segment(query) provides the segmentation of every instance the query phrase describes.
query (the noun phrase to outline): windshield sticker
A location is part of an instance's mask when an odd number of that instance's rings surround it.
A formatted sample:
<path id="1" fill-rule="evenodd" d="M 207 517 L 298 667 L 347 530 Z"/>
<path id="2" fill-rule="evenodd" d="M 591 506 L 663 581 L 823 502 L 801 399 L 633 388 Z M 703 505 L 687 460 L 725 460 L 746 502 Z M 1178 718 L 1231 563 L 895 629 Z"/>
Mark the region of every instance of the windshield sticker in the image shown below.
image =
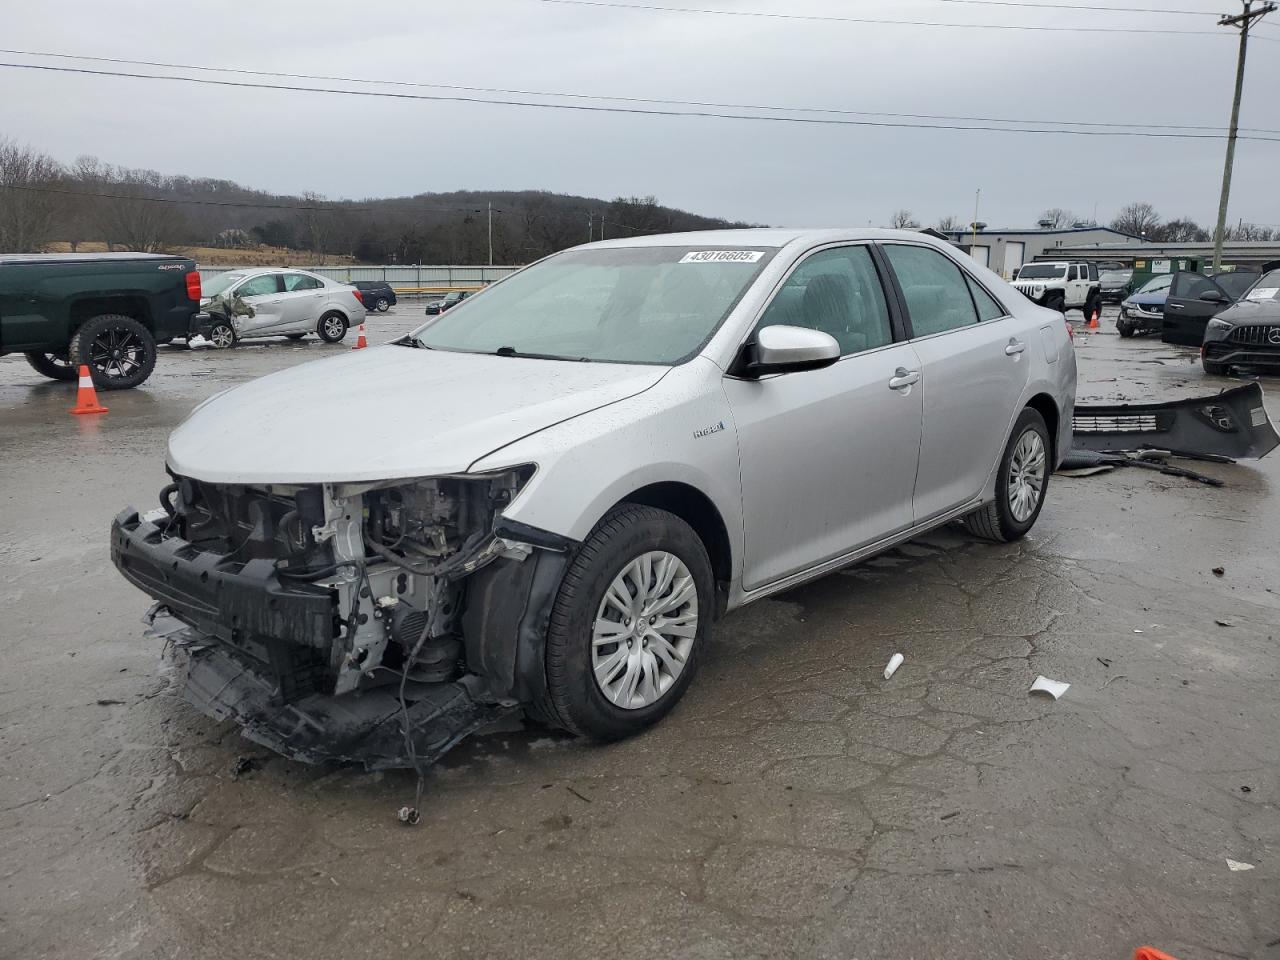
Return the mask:
<path id="1" fill-rule="evenodd" d="M 726 262 L 757 263 L 764 255 L 763 251 L 735 250 L 709 250 L 688 252 L 678 263 L 721 263 Z"/>
<path id="2" fill-rule="evenodd" d="M 1257 288 L 1249 292 L 1247 296 L 1247 300 L 1260 300 L 1275 299 L 1280 290 L 1278 287 L 1268 287 L 1266 288 Z"/>

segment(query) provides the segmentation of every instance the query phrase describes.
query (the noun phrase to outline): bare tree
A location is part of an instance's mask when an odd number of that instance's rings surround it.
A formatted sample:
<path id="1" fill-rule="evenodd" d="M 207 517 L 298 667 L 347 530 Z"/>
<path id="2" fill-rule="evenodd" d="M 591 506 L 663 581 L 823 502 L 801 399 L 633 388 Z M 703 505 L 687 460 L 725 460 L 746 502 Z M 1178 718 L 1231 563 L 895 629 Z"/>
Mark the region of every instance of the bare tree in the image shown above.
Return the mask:
<path id="1" fill-rule="evenodd" d="M 304 246 L 316 255 L 320 264 L 324 263 L 330 238 L 332 223 L 331 212 L 325 208 L 323 195 L 307 190 L 301 196 L 307 208 L 300 210 L 300 238 Z"/>
<path id="2" fill-rule="evenodd" d="M 41 250 L 52 238 L 51 232 L 62 200 L 58 185 L 61 177 L 61 170 L 57 162 L 50 157 L 6 138 L 0 138 L 0 252 L 35 252 Z"/>
<path id="3" fill-rule="evenodd" d="M 956 215 L 946 215 L 938 220 L 934 228 L 943 233 L 964 230 L 967 226 Z"/>
<path id="4" fill-rule="evenodd" d="M 895 229 L 917 229 L 919 225 L 912 215 L 910 211 L 906 209 L 899 209 L 892 214 L 890 226 Z"/>
<path id="5" fill-rule="evenodd" d="M 1081 219 L 1075 213 L 1066 208 L 1054 207 L 1046 210 L 1041 214 L 1038 222 L 1043 223 L 1047 222 L 1050 229 L 1061 229 L 1070 227 Z"/>
<path id="6" fill-rule="evenodd" d="M 1209 232 L 1190 218 L 1180 218 L 1166 222 L 1155 231 L 1155 238 L 1161 242 L 1175 243 L 1182 242 L 1207 242 L 1210 238 Z"/>
<path id="7" fill-rule="evenodd" d="M 1155 209 L 1150 203 L 1142 202 L 1133 202 L 1121 208 L 1111 225 L 1113 229 L 1132 235 L 1142 237 L 1153 235 L 1161 223 L 1161 218 Z"/>

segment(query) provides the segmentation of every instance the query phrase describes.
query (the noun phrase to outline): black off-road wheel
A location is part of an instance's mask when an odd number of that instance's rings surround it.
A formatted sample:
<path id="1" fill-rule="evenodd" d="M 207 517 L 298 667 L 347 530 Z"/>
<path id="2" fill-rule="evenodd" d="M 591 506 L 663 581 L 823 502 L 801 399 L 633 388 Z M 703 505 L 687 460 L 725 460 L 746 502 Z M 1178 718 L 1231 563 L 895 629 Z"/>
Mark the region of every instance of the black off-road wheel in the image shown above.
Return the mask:
<path id="1" fill-rule="evenodd" d="M 678 516 L 650 507 L 624 503 L 605 516 L 578 550 L 565 574 L 552 609 L 546 641 L 547 695 L 531 708 L 534 716 L 579 735 L 603 741 L 615 741 L 640 732 L 666 716 L 691 683 L 708 640 L 715 607 L 714 578 L 706 548 L 693 529 Z"/>
<path id="2" fill-rule="evenodd" d="M 1044 304 L 1045 307 L 1056 311 L 1065 315 L 1066 311 L 1065 295 L 1061 293 L 1055 293 L 1046 297 Z"/>
<path id="3" fill-rule="evenodd" d="M 323 315 L 317 323 L 317 332 L 321 339 L 328 343 L 336 343 L 343 340 L 349 327 L 349 321 L 342 313 L 332 311 Z"/>
<path id="4" fill-rule="evenodd" d="M 999 542 L 1009 542 L 1022 538 L 1034 525 L 1044 504 L 1052 468 L 1052 441 L 1042 415 L 1032 408 L 1025 408 L 1017 419 L 1000 464 L 994 501 L 965 517 L 966 527 L 978 537 Z"/>
<path id="5" fill-rule="evenodd" d="M 1086 321 L 1092 318 L 1096 310 L 1100 319 L 1102 310 L 1102 303 L 1100 295 L 1096 292 L 1089 295 L 1082 310 L 1083 315 Z"/>
<path id="6" fill-rule="evenodd" d="M 88 364 L 95 385 L 100 389 L 109 390 L 133 388 L 145 381 L 153 371 L 156 360 L 156 343 L 151 333 L 138 320 L 122 315 L 100 315 L 87 320 L 73 335 L 68 352 L 71 365 L 77 369 L 82 364 Z"/>
<path id="7" fill-rule="evenodd" d="M 34 352 L 26 352 L 24 355 L 31 367 L 41 374 L 51 379 L 63 381 L 71 381 L 77 378 L 77 367 L 72 365 L 67 354 L 61 354 Z"/>

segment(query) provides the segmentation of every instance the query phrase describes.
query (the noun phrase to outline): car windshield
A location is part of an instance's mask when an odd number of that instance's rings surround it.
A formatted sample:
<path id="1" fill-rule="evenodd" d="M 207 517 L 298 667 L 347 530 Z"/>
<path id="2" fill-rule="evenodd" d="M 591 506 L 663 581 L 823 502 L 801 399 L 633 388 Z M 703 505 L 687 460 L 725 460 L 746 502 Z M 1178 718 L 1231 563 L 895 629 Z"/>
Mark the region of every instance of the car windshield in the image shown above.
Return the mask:
<path id="1" fill-rule="evenodd" d="M 1280 268 L 1262 275 L 1246 295 L 1247 300 L 1269 300 L 1280 299 Z"/>
<path id="2" fill-rule="evenodd" d="M 408 341 L 420 346 L 464 352 L 526 354 L 552 359 L 671 365 L 688 360 L 707 342 L 777 249 L 732 250 L 682 245 L 678 247 L 626 247 L 573 250 L 552 257 L 515 274 L 414 331 Z"/>
<path id="3" fill-rule="evenodd" d="M 1108 271 L 1103 271 L 1100 276 L 1100 280 L 1106 282 L 1127 282 L 1131 277 L 1131 271 L 1119 270 L 1110 270 Z"/>
<path id="4" fill-rule="evenodd" d="M 1226 294 L 1233 299 L 1240 299 L 1249 288 L 1253 286 L 1259 278 L 1258 274 L 1250 271 L 1217 274 L 1213 279 Z"/>
<path id="5" fill-rule="evenodd" d="M 245 278 L 246 274 L 236 273 L 221 273 L 202 283 L 202 295 L 207 298 L 216 297 L 225 292 L 232 286 Z"/>
<path id="6" fill-rule="evenodd" d="M 1154 277 L 1141 287 L 1138 293 L 1143 294 L 1153 293 L 1168 290 L 1172 281 L 1172 275 L 1163 275 Z"/>
<path id="7" fill-rule="evenodd" d="M 1066 276 L 1066 266 L 1053 264 L 1034 264 L 1025 266 L 1020 270 L 1018 280 L 1039 279 L 1060 279 Z"/>

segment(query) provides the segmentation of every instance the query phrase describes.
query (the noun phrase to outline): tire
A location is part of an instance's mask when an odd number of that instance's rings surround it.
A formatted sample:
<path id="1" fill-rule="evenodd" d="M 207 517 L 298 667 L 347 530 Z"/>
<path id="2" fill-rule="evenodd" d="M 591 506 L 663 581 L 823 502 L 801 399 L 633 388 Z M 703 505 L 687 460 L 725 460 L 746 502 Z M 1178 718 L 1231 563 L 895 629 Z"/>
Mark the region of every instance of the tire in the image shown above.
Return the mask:
<path id="1" fill-rule="evenodd" d="M 1044 504 L 1052 469 L 1051 459 L 1052 441 L 1042 415 L 1028 406 L 1018 417 L 1000 463 L 995 500 L 970 514 L 964 520 L 971 533 L 981 538 L 1006 543 L 1022 538 L 1034 525 Z M 1029 512 L 1016 511 L 1010 496 L 1010 486 L 1013 479 L 1015 454 L 1032 460 L 1026 471 L 1019 471 L 1030 480 L 1036 475 L 1031 470 L 1035 457 L 1035 442 L 1027 439 L 1027 447 L 1022 447 L 1024 440 L 1033 435 L 1039 443 L 1039 486 Z"/>
<path id="2" fill-rule="evenodd" d="M 377 311 L 385 313 L 390 309 L 390 304 L 386 298 L 378 298 L 375 303 L 375 307 Z"/>
<path id="3" fill-rule="evenodd" d="M 71 365 L 68 356 L 51 353 L 31 352 L 25 352 L 25 356 L 31 367 L 41 374 L 53 380 L 70 381 L 77 379 L 77 367 Z"/>
<path id="4" fill-rule="evenodd" d="M 1055 310 L 1065 315 L 1067 309 L 1065 302 L 1065 295 L 1061 293 L 1057 293 L 1046 297 L 1044 305 L 1050 309 Z"/>
<path id="5" fill-rule="evenodd" d="M 1125 338 L 1132 338 L 1136 331 L 1134 326 L 1130 321 L 1125 318 L 1118 318 L 1116 326 L 1120 337 Z"/>
<path id="6" fill-rule="evenodd" d="M 1093 316 L 1095 310 L 1101 316 L 1102 302 L 1100 297 L 1096 291 L 1088 296 L 1082 310 L 1083 315 L 1087 321 Z"/>
<path id="7" fill-rule="evenodd" d="M 317 323 L 317 333 L 325 343 L 336 343 L 343 340 L 349 327 L 349 321 L 344 315 L 336 311 L 332 311 L 323 315 Z"/>
<path id="8" fill-rule="evenodd" d="M 230 321 L 215 321 L 209 330 L 208 341 L 214 349 L 228 349 L 234 347 L 238 342 L 238 337 Z"/>
<path id="9" fill-rule="evenodd" d="M 151 333 L 139 322 L 131 317 L 107 314 L 90 318 L 76 331 L 71 340 L 68 353 L 72 366 L 77 368 L 82 364 L 88 364 L 94 384 L 100 389 L 108 390 L 133 388 L 145 381 L 154 369 L 156 358 L 156 345 Z"/>
<path id="10" fill-rule="evenodd" d="M 1230 369 L 1230 365 L 1211 361 L 1202 357 L 1202 367 L 1205 374 L 1216 376 L 1228 376 Z"/>
<path id="11" fill-rule="evenodd" d="M 546 695 L 532 708 L 536 716 L 573 733 L 602 741 L 613 741 L 638 733 L 661 720 L 681 698 L 695 674 L 708 638 L 715 608 L 714 578 L 706 548 L 692 528 L 677 516 L 648 506 L 625 504 L 607 513 L 578 550 L 564 576 L 551 612 L 546 641 Z M 645 578 L 651 589 L 660 584 L 664 566 L 670 575 L 668 586 L 654 589 L 649 601 L 678 600 L 679 629 L 664 639 L 640 626 L 660 618 L 626 620 L 624 612 L 605 597 L 613 589 L 641 604 L 645 596 L 633 576 Z M 603 623 L 605 636 L 618 636 L 617 641 L 592 642 Z M 617 656 L 616 669 L 610 670 L 609 662 Z M 656 653 L 661 642 L 669 653 Z M 604 681 L 597 680 L 597 670 L 604 671 Z"/>

